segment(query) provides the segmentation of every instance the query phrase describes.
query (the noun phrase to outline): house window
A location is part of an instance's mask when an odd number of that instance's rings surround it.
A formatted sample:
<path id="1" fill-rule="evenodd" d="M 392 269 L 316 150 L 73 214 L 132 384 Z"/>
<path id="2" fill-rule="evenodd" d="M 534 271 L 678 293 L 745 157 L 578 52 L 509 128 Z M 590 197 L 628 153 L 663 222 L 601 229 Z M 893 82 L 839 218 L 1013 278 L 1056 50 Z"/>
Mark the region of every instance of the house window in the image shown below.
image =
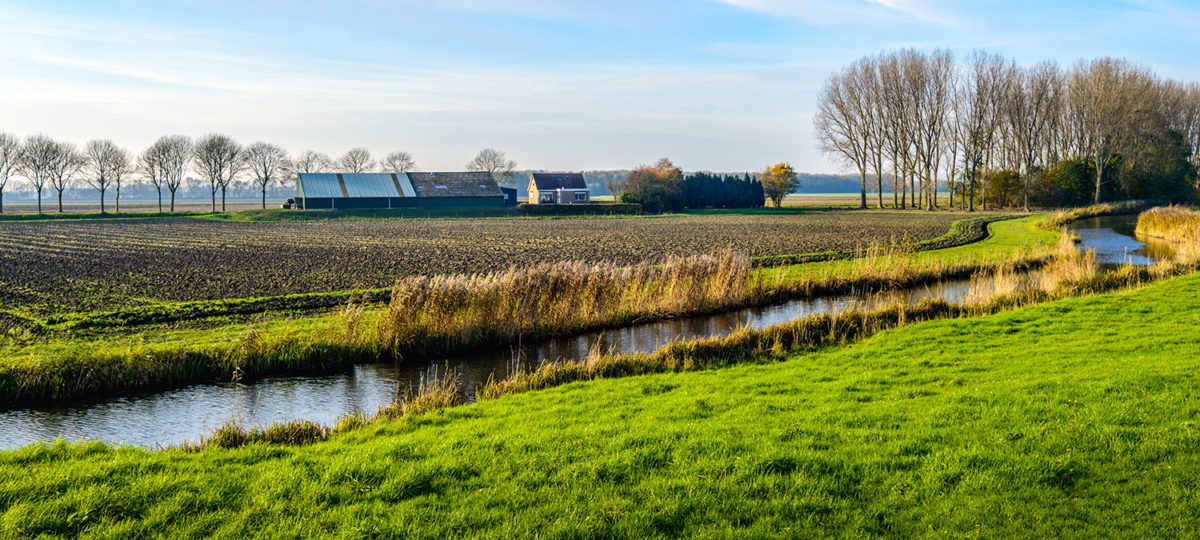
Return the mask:
<path id="1" fill-rule="evenodd" d="M 553 193 L 545 193 L 539 195 L 539 202 L 549 203 L 553 202 Z"/>
<path id="2" fill-rule="evenodd" d="M 575 201 L 579 201 L 586 202 L 588 199 L 588 194 L 585 192 L 576 192 L 575 195 Z"/>

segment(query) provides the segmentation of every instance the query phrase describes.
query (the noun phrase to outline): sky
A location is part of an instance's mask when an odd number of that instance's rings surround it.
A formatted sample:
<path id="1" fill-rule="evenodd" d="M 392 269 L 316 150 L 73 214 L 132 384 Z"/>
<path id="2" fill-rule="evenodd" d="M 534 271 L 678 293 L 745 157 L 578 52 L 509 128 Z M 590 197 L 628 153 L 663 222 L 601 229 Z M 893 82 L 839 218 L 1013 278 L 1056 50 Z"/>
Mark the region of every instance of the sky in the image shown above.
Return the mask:
<path id="1" fill-rule="evenodd" d="M 748 171 L 786 160 L 802 172 L 844 172 L 844 166 L 819 152 L 811 129 L 817 94 L 827 75 L 858 58 L 888 49 L 948 47 L 961 57 L 979 48 L 1002 53 L 1025 65 L 1052 58 L 1067 66 L 1082 58 L 1116 55 L 1147 66 L 1166 77 L 1200 81 L 1200 4 L 1173 0 L 1101 1 L 779 0 L 561 0 L 137 1 L 0 0 L 0 130 L 23 136 L 39 133 L 78 143 L 106 137 L 138 153 L 161 135 L 224 132 L 244 143 L 265 139 L 296 153 L 310 148 L 335 156 L 359 145 L 379 156 L 398 149 L 411 152 L 422 170 L 460 170 L 481 147 L 503 150 L 523 168 L 557 170 L 626 169 L 667 157 L 686 170 Z"/>

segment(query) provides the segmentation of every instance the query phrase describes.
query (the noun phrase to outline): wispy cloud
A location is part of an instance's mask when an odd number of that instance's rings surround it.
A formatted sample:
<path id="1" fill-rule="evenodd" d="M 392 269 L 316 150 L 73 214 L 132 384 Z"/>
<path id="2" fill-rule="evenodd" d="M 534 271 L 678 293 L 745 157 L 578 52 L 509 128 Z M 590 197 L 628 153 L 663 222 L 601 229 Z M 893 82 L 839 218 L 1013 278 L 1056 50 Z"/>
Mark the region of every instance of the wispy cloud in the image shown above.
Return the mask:
<path id="1" fill-rule="evenodd" d="M 945 6 L 919 0 L 715 0 L 722 3 L 764 14 L 797 19 L 813 25 L 826 26 L 859 25 L 884 25 L 917 21 L 929 24 L 951 26 L 961 22 L 950 15 L 951 11 Z"/>

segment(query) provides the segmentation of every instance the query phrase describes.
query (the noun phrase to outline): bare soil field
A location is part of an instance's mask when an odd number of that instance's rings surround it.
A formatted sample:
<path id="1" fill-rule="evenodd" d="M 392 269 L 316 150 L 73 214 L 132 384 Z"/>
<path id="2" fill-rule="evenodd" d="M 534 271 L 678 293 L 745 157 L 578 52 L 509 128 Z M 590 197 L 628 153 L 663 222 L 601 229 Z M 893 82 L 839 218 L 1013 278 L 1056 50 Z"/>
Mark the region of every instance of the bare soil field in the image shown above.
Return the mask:
<path id="1" fill-rule="evenodd" d="M 570 219 L 414 219 L 305 222 L 225 222 L 188 218 L 160 219 L 0 222 L 0 309 L 42 314 L 120 308 L 164 301 L 209 300 L 386 287 L 403 275 L 481 272 L 548 261 L 579 260 L 628 264 L 658 260 L 666 256 L 710 253 L 728 249 L 754 256 L 794 254 L 861 248 L 871 244 L 935 238 L 946 233 L 961 214 L 943 212 L 835 211 L 799 214 L 719 215 Z"/>

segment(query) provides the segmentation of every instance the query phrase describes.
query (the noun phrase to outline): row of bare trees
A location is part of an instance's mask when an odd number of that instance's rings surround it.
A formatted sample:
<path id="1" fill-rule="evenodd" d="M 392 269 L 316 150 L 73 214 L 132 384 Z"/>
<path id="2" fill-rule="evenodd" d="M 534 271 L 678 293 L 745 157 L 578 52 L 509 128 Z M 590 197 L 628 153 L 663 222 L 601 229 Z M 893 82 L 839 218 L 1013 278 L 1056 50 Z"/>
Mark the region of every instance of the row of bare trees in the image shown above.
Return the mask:
<path id="1" fill-rule="evenodd" d="M 169 211 L 175 211 L 175 196 L 189 172 L 193 172 L 209 182 L 213 212 L 217 207 L 217 193 L 221 194 L 221 209 L 225 210 L 227 189 L 239 181 L 251 182 L 261 188 L 262 204 L 266 208 L 266 194 L 270 185 L 302 172 L 408 172 L 417 169 L 413 157 L 407 152 L 393 152 L 377 163 L 366 148 L 351 149 L 335 161 L 323 153 L 307 150 L 293 158 L 280 146 L 262 141 L 243 146 L 227 135 L 212 133 L 195 140 L 183 135 L 162 136 L 137 156 L 110 140 L 92 140 L 81 149 L 75 145 L 39 134 L 28 137 L 23 141 L 9 133 L 0 133 L 0 212 L 3 212 L 3 195 L 10 179 L 22 176 L 37 195 L 38 212 L 42 213 L 42 196 L 47 187 L 57 192 L 58 211 L 62 212 L 63 192 L 72 185 L 83 183 L 99 192 L 101 213 L 105 211 L 105 195 L 111 190 L 115 192 L 116 211 L 120 211 L 120 193 L 122 186 L 134 182 L 146 182 L 157 190 L 159 211 L 163 211 L 163 191 L 169 195 Z M 490 160 L 498 155 L 503 159 L 503 152 L 485 148 L 472 163 Z M 509 173 L 516 163 L 508 162 Z"/>
<path id="2" fill-rule="evenodd" d="M 840 158 L 859 173 L 861 191 L 860 206 L 866 208 L 868 178 L 874 178 L 878 206 L 883 207 L 884 177 L 890 175 L 894 207 L 937 208 L 939 188 L 949 187 L 953 207 L 955 194 L 961 195 L 963 207 L 973 210 L 984 172 L 1001 168 L 1019 173 L 1023 182 L 1023 205 L 1029 209 L 1030 179 L 1065 159 L 1082 159 L 1095 168 L 1094 201 L 1099 202 L 1108 169 L 1122 162 L 1132 162 L 1164 138 L 1177 137 L 1190 153 L 1193 166 L 1200 167 L 1200 84 L 1160 79 L 1148 69 L 1122 59 L 1104 58 L 1081 61 L 1068 70 L 1051 61 L 1025 67 L 994 53 L 976 51 L 960 64 L 949 50 L 919 51 L 905 48 L 864 57 L 830 76 L 820 93 L 814 123 L 821 149 Z M 980 190 L 985 209 L 988 203 L 985 190 Z"/>

